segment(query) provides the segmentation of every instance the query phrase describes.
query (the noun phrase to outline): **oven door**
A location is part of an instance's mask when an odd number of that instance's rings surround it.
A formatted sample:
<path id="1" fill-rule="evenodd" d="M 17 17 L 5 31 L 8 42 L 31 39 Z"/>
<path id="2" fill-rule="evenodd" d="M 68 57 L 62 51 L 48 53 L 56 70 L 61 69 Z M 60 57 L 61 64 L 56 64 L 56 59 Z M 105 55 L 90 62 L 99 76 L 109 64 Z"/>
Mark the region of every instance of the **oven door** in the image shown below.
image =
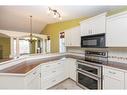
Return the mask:
<path id="1" fill-rule="evenodd" d="M 92 35 L 88 36 L 82 36 L 81 39 L 81 47 L 90 47 L 101 48 L 105 47 L 105 34 L 102 34 L 98 35 L 94 35 L 90 36 Z"/>
<path id="2" fill-rule="evenodd" d="M 97 89 L 102 89 L 101 82 L 101 78 L 98 78 L 82 72 L 81 71 L 77 71 L 77 85 L 78 85 L 83 88 L 86 89 L 94 89 L 92 90 Z"/>
<path id="3" fill-rule="evenodd" d="M 101 77 L 102 66 L 98 66 L 94 65 L 94 62 L 93 64 L 89 62 L 78 60 L 77 63 L 77 70 L 79 70 L 86 73 L 97 77 Z"/>

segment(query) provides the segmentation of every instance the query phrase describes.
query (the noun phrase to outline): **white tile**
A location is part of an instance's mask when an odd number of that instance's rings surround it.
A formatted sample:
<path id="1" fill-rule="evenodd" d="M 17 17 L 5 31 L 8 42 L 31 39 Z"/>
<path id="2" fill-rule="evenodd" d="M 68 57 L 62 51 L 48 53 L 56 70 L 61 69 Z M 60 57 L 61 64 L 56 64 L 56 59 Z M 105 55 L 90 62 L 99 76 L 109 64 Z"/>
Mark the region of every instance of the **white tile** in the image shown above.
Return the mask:
<path id="1" fill-rule="evenodd" d="M 64 81 L 48 89 L 53 90 L 58 90 L 56 89 L 61 90 L 81 90 L 83 89 L 79 87 L 76 83 L 77 82 L 72 81 L 74 80 L 68 79 Z"/>

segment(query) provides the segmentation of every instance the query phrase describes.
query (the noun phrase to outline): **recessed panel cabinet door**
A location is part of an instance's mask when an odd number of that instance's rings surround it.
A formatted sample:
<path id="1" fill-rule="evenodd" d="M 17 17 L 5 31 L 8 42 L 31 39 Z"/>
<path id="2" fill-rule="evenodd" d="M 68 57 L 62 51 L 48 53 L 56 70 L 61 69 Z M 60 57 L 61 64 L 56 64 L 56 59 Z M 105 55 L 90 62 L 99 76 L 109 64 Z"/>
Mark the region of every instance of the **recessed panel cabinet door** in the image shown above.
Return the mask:
<path id="1" fill-rule="evenodd" d="M 71 31 L 71 40 L 72 46 L 80 46 L 80 38 L 81 40 L 80 33 L 80 27 L 76 27 L 72 29 L 74 30 Z"/>
<path id="2" fill-rule="evenodd" d="M 81 22 L 80 21 L 81 34 L 80 32 L 81 36 L 84 36 L 93 35 L 105 33 L 106 19 L 106 13 L 104 13 L 99 15 L 98 15 L 85 20 Z"/>
<path id="3" fill-rule="evenodd" d="M 67 30 L 65 32 L 65 46 L 71 46 L 71 31 Z"/>
<path id="4" fill-rule="evenodd" d="M 68 58 L 69 68 L 69 77 L 75 81 L 76 81 L 76 59 Z"/>
<path id="5" fill-rule="evenodd" d="M 108 18 L 107 21 L 107 30 L 106 33 L 107 31 L 106 36 L 106 46 L 109 47 L 127 47 L 127 14 L 124 15 L 116 16 Z"/>
<path id="6" fill-rule="evenodd" d="M 40 75 L 37 75 L 39 76 L 35 76 L 37 77 L 35 78 L 27 85 L 28 89 L 40 89 L 41 87 L 41 82 Z"/>
<path id="7" fill-rule="evenodd" d="M 117 70 L 113 68 L 109 68 L 105 67 L 104 69 L 103 67 L 103 89 L 124 89 L 124 72 Z"/>
<path id="8" fill-rule="evenodd" d="M 106 89 L 112 90 L 115 89 L 113 90 L 118 89 L 124 89 L 123 81 L 124 83 L 124 81 L 117 79 L 107 76 L 104 76 L 104 89 L 103 87 L 104 91 Z"/>
<path id="9" fill-rule="evenodd" d="M 65 46 L 80 46 L 80 27 L 78 26 L 79 27 L 75 27 L 64 31 L 65 33 Z"/>
<path id="10" fill-rule="evenodd" d="M 125 89 L 127 89 L 127 73 L 125 73 Z"/>

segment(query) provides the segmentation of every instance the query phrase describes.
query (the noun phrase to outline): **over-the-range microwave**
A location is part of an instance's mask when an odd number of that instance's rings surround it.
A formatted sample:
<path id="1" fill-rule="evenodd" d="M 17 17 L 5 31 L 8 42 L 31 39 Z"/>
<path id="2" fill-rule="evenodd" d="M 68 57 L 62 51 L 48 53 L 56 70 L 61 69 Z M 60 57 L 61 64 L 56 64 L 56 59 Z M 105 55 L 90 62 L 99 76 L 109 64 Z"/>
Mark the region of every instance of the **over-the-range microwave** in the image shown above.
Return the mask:
<path id="1" fill-rule="evenodd" d="M 101 34 L 94 35 L 82 36 L 81 39 L 81 47 L 84 48 L 82 47 L 87 48 L 105 48 L 105 33 Z"/>

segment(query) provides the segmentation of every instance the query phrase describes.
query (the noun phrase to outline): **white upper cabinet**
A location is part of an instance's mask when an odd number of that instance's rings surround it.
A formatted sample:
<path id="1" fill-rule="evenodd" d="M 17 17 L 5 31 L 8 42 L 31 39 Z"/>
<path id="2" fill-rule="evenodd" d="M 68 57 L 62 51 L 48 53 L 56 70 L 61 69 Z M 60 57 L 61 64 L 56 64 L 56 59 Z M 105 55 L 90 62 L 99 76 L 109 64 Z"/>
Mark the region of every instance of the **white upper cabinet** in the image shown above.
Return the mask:
<path id="1" fill-rule="evenodd" d="M 81 22 L 80 21 L 80 25 L 81 33 L 80 32 L 81 36 L 84 36 L 91 35 L 105 33 L 106 19 L 106 13 L 104 13 L 99 15 L 98 15 L 88 19 Z"/>
<path id="2" fill-rule="evenodd" d="M 123 12 L 125 13 L 120 13 L 107 18 L 107 24 L 106 39 L 106 46 L 109 47 L 127 47 L 127 12 Z"/>
<path id="3" fill-rule="evenodd" d="M 72 28 L 64 31 L 65 33 L 65 46 L 80 46 L 80 27 L 78 26 L 79 27 Z"/>

